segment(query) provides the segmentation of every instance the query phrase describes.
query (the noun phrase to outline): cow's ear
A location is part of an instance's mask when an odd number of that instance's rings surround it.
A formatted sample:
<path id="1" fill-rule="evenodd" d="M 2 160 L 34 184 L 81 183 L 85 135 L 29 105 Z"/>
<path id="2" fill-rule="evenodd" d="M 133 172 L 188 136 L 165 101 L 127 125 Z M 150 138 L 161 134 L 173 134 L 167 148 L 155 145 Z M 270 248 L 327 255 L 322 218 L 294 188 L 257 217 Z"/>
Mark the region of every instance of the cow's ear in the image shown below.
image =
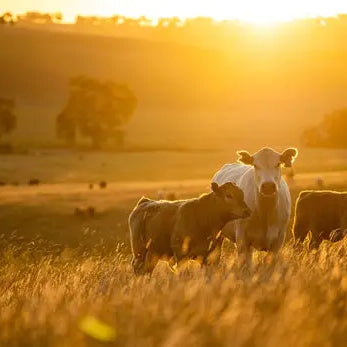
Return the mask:
<path id="1" fill-rule="evenodd" d="M 281 163 L 283 163 L 285 167 L 292 167 L 292 163 L 293 163 L 298 154 L 298 152 L 296 148 L 288 148 L 281 154 L 280 159 Z"/>
<path id="2" fill-rule="evenodd" d="M 254 158 L 246 151 L 239 151 L 237 152 L 238 156 L 239 156 L 238 161 L 247 165 L 252 165 L 254 161 Z"/>
<path id="3" fill-rule="evenodd" d="M 212 182 L 211 185 L 211 189 L 214 193 L 218 193 L 219 189 L 219 185 L 215 182 Z"/>

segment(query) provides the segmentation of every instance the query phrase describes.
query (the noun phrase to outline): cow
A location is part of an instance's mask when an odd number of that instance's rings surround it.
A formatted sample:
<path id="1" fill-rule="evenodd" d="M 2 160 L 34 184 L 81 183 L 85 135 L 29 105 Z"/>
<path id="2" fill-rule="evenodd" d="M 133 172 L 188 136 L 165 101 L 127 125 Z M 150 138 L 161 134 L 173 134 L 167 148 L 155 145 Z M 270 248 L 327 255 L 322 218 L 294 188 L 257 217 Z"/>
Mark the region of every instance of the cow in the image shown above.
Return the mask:
<path id="1" fill-rule="evenodd" d="M 236 242 L 241 264 L 251 266 L 252 252 L 253 248 L 264 251 L 270 251 L 276 254 L 284 242 L 289 221 L 291 206 L 291 200 L 288 187 L 282 176 L 281 170 L 281 166 L 292 167 L 293 162 L 297 155 L 297 150 L 294 148 L 289 148 L 281 153 L 279 153 L 270 148 L 263 148 L 252 155 L 245 151 L 238 151 L 238 163 L 228 164 L 224 165 L 212 178 L 212 182 L 219 184 L 223 184 L 227 182 L 233 182 L 244 191 L 245 202 L 250 208 L 252 212 L 250 218 L 231 222 L 226 225 L 222 231 L 223 235 Z"/>
<path id="2" fill-rule="evenodd" d="M 323 240 L 329 240 L 333 242 L 340 241 L 347 233 L 347 192 L 339 192 L 323 190 L 324 191 L 301 191 L 295 205 L 295 214 L 292 232 L 295 243 L 302 243 L 305 239 L 310 231 L 309 249 L 315 249 L 319 247 Z"/>
<path id="3" fill-rule="evenodd" d="M 133 257 L 132 264 L 135 274 L 151 273 L 160 259 L 168 260 L 171 265 L 178 264 L 187 259 L 201 259 L 203 264 L 209 263 L 209 256 L 214 252 L 219 251 L 221 230 L 227 222 L 239 218 L 247 218 L 250 214 L 250 210 L 245 203 L 243 191 L 231 182 L 219 186 L 216 182 L 211 184 L 211 192 L 202 195 L 198 198 L 171 201 L 163 200 L 157 201 L 142 197 L 129 216 L 129 223 L 131 246 Z"/>
<path id="4" fill-rule="evenodd" d="M 30 178 L 28 182 L 28 185 L 38 185 L 40 184 L 40 180 L 36 178 Z"/>
<path id="5" fill-rule="evenodd" d="M 104 189 L 107 188 L 107 182 L 105 181 L 100 181 L 99 184 L 100 189 Z"/>

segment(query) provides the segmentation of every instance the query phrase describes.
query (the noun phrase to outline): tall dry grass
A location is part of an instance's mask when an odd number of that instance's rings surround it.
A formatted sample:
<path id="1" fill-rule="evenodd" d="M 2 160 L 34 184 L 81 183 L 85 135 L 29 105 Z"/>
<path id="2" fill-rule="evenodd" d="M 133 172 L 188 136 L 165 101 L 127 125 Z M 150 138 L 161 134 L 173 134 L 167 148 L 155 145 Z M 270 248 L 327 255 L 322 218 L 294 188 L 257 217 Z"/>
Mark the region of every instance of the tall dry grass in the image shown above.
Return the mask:
<path id="1" fill-rule="evenodd" d="M 231 246 L 226 248 L 220 265 L 213 268 L 201 268 L 196 263 L 191 263 L 177 274 L 171 272 L 164 263 L 160 263 L 152 277 L 134 277 L 130 265 L 130 256 L 121 246 L 112 254 L 101 256 L 66 250 L 59 254 L 41 251 L 39 247 L 32 244 L 17 246 L 9 245 L 2 255 L 0 261 L 0 346 L 88 346 L 93 345 L 136 346 L 324 346 L 346 346 L 347 336 L 347 240 L 336 244 L 324 243 L 317 252 L 308 252 L 305 248 L 298 250 L 287 244 L 276 261 L 270 264 L 264 261 L 263 253 L 255 253 L 255 265 L 251 272 L 239 270 L 235 262 L 235 252 Z M 103 342 L 88 335 L 81 327 L 81 321 L 87 316 L 91 316 L 112 328 L 116 335 L 108 342 Z"/>

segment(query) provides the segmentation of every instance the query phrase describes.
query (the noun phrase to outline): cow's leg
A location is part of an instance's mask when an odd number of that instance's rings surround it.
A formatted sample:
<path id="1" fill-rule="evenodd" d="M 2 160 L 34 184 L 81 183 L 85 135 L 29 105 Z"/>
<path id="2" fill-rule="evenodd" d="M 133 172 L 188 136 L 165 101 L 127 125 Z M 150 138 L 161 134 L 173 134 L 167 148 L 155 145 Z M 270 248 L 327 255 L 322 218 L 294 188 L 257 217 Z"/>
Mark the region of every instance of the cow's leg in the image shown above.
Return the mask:
<path id="1" fill-rule="evenodd" d="M 184 242 L 181 237 L 177 236 L 171 238 L 170 245 L 175 260 L 177 265 L 178 267 L 178 265 L 184 257 L 187 252 L 188 249 L 186 248 L 189 248 L 189 244 L 185 243 Z"/>
<path id="2" fill-rule="evenodd" d="M 151 252 L 152 251 L 146 251 L 146 253 L 140 254 L 138 254 L 133 257 L 132 264 L 134 272 L 137 275 L 151 274 L 159 260 L 159 257 Z"/>
<path id="3" fill-rule="evenodd" d="M 235 222 L 233 221 L 227 223 L 222 230 L 222 232 L 223 236 L 228 238 L 231 242 L 235 243 L 236 241 L 236 237 Z"/>
<path id="4" fill-rule="evenodd" d="M 339 228 L 332 231 L 330 235 L 330 239 L 332 242 L 336 242 L 341 240 L 345 237 L 347 236 L 347 213 L 345 213 L 342 217 L 340 222 L 340 226 Z"/>
<path id="5" fill-rule="evenodd" d="M 252 251 L 250 246 L 246 245 L 238 245 L 237 250 L 238 248 L 238 252 L 239 266 L 242 268 L 246 268 L 250 270 L 251 270 L 252 264 Z"/>
<path id="6" fill-rule="evenodd" d="M 203 264 L 206 265 L 216 265 L 220 263 L 221 256 L 222 250 L 222 246 L 224 239 L 224 237 L 220 235 L 213 243 L 212 247 L 209 249 L 206 255 L 203 260 Z"/>
<path id="7" fill-rule="evenodd" d="M 178 269 L 188 260 L 187 258 L 187 254 L 189 250 L 190 246 L 190 243 L 187 237 L 186 241 L 179 236 L 174 236 L 173 238 L 172 236 L 170 243 L 171 249 L 173 253 L 173 258 L 176 264 L 176 270 L 180 270 Z"/>
<path id="8" fill-rule="evenodd" d="M 287 226 L 280 230 L 276 239 L 271 242 L 269 250 L 265 258 L 265 263 L 270 264 L 270 263 L 274 263 L 278 258 L 278 254 L 283 245 L 285 239 L 287 228 Z"/>
<path id="9" fill-rule="evenodd" d="M 347 234 L 347 229 L 346 229 L 339 228 L 334 230 L 330 233 L 329 240 L 332 242 L 337 242 L 343 239 Z"/>
<path id="10" fill-rule="evenodd" d="M 270 248 L 269 248 L 272 253 L 276 255 L 282 247 L 284 243 L 286 235 L 287 230 L 288 228 L 288 224 L 286 224 L 286 225 L 281 228 L 280 228 L 278 232 L 274 229 L 272 230 L 274 237 L 271 242 L 270 244 Z"/>
<path id="11" fill-rule="evenodd" d="M 295 220 L 293 226 L 292 232 L 293 238 L 295 243 L 303 243 L 308 233 L 310 228 L 308 223 L 306 220 L 302 219 L 299 217 L 295 217 Z"/>
<path id="12" fill-rule="evenodd" d="M 172 272 L 176 273 L 177 271 L 177 264 L 176 260 L 174 256 L 171 256 L 168 260 L 168 264 Z"/>
<path id="13" fill-rule="evenodd" d="M 281 235 L 281 231 L 277 225 L 269 225 L 266 234 L 266 248 L 271 251 L 274 252 L 279 250 L 282 245 L 283 241 L 283 239 Z"/>
<path id="14" fill-rule="evenodd" d="M 146 254 L 142 254 L 138 253 L 133 256 L 132 263 L 133 270 L 136 275 L 140 275 L 144 273 L 144 269 L 145 261 Z"/>
<path id="15" fill-rule="evenodd" d="M 159 260 L 159 256 L 155 254 L 150 251 L 147 251 L 144 261 L 141 271 L 142 271 L 142 274 L 151 274 L 153 271 Z"/>
<path id="16" fill-rule="evenodd" d="M 251 247 L 248 241 L 245 236 L 245 231 L 244 229 L 242 233 L 238 230 L 237 229 L 236 236 L 236 241 L 237 245 L 238 257 L 239 266 L 242 268 L 248 268 L 250 271 L 252 264 L 252 252 Z"/>
<path id="17" fill-rule="evenodd" d="M 321 236 L 319 231 L 313 229 L 311 232 L 311 235 L 309 243 L 309 250 L 318 249 L 323 240 L 322 236 Z"/>

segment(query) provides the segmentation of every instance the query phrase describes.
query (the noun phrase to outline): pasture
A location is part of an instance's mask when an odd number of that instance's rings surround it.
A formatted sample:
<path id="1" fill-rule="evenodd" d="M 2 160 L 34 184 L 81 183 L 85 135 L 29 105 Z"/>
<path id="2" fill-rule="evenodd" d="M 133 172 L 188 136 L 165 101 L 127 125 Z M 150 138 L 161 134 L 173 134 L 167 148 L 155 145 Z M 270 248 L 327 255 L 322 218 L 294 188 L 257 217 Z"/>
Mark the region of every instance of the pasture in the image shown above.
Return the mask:
<path id="1" fill-rule="evenodd" d="M 188 152 L 108 153 L 46 151 L 22 155 L 0 156 L 0 179 L 7 185 L 0 187 L 0 308 L 0 345 L 69 346 L 95 346 L 99 345 L 132 346 L 344 346 L 347 338 L 347 240 L 332 244 L 324 242 L 318 251 L 309 252 L 306 248 L 294 249 L 289 237 L 276 262 L 268 263 L 261 251 L 254 254 L 255 266 L 251 272 L 240 271 L 236 265 L 236 250 L 232 244 L 225 242 L 221 265 L 205 269 L 193 262 L 174 274 L 165 263 L 161 262 L 151 278 L 133 276 L 126 217 L 142 194 L 156 199 L 159 190 L 174 192 L 180 197 L 195 196 L 209 189 L 209 178 L 224 163 L 235 159 L 235 149 L 226 151 Z M 314 188 L 316 177 L 321 177 L 328 189 L 345 190 L 347 181 L 346 150 L 301 150 L 297 159 L 295 181 L 290 183 L 293 202 L 301 189 Z M 91 206 L 95 208 L 95 216 L 74 214 L 76 207 L 85 209 Z M 42 183 L 37 186 L 26 185 L 29 178 L 38 178 Z M 101 190 L 98 184 L 103 179 L 109 184 Z M 96 324 L 86 323 L 88 319 L 97 320 Z"/>

